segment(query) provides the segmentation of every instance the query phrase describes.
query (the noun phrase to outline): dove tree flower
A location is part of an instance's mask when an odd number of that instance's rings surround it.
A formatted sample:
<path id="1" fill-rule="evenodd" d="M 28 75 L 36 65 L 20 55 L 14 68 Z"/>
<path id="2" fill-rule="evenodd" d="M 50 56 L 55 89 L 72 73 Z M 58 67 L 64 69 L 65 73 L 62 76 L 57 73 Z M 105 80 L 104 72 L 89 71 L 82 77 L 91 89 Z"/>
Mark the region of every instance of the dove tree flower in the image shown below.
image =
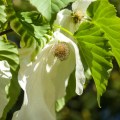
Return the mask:
<path id="1" fill-rule="evenodd" d="M 86 21 L 90 18 L 87 16 L 87 12 L 86 12 L 88 7 L 91 3 L 92 2 L 96 0 L 75 0 L 77 1 L 73 2 L 72 6 L 72 10 L 66 9 L 64 9 L 59 12 L 58 13 L 56 19 L 54 23 L 55 26 L 59 26 L 62 27 L 62 28 L 58 28 L 56 29 L 63 33 L 70 38 L 73 39 L 67 32 L 71 32 L 73 34 L 77 31 L 80 25 L 83 21 Z M 88 70 L 85 71 L 85 73 L 89 80 L 90 76 L 91 78 L 91 73 L 88 67 Z M 61 29 L 64 28 L 69 31 L 65 32 L 65 30 Z"/>
<path id="2" fill-rule="evenodd" d="M 72 5 L 72 10 L 66 9 L 64 9 L 59 12 L 58 11 L 57 17 L 54 23 L 56 25 L 58 25 L 68 30 L 72 33 L 73 33 L 78 29 L 81 22 L 85 20 L 87 20 L 88 17 L 86 11 L 91 2 L 95 0 L 76 0 Z"/>
<path id="3" fill-rule="evenodd" d="M 20 67 L 19 75 L 18 77 L 20 85 L 23 89 L 25 94 L 24 95 L 24 102 L 20 110 L 14 114 L 13 119 L 14 120 L 54 120 L 56 119 L 55 110 L 55 104 L 57 100 L 65 96 L 66 90 L 65 91 L 69 78 L 70 74 L 75 70 L 76 82 L 76 92 L 78 95 L 82 94 L 83 90 L 83 86 L 85 82 L 84 69 L 80 59 L 79 50 L 75 42 L 74 42 L 70 39 L 58 31 L 55 31 L 52 40 L 47 44 L 46 45 L 38 55 L 35 61 L 30 63 L 29 61 L 27 64 L 28 59 L 24 58 L 24 57 L 28 55 L 25 53 L 30 53 L 23 50 L 21 51 L 20 56 L 22 60 Z"/>
<path id="4" fill-rule="evenodd" d="M 8 101 L 5 88 L 6 88 L 6 87 L 10 82 L 11 77 L 12 79 L 12 75 L 10 71 L 10 67 L 7 61 L 6 60 L 2 60 L 1 62 L 0 60 L 0 118 L 1 116 L 3 111 Z"/>

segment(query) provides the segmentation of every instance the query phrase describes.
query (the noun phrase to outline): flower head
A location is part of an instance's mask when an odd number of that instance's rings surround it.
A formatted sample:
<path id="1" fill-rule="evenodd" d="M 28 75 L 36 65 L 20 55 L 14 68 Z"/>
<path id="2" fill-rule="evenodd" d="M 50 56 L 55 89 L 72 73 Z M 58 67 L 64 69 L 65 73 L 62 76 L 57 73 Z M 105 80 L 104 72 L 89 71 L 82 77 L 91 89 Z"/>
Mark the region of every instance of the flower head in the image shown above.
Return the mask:
<path id="1" fill-rule="evenodd" d="M 54 23 L 55 24 L 59 25 L 68 30 L 72 33 L 74 33 L 79 27 L 79 26 L 82 21 L 86 20 L 87 16 L 86 11 L 91 2 L 95 0 L 76 0 L 72 5 L 72 10 L 64 9 L 60 11 L 57 15 L 57 17 Z"/>
<path id="2" fill-rule="evenodd" d="M 69 47 L 65 42 L 61 42 L 57 43 L 54 47 L 53 52 L 54 50 L 54 56 L 56 57 L 62 61 L 68 58 L 70 52 Z"/>
<path id="3" fill-rule="evenodd" d="M 38 55 L 36 60 L 33 62 L 26 65 L 27 66 L 23 65 L 19 72 L 19 82 L 25 93 L 24 99 L 24 103 L 22 106 L 20 111 L 16 114 L 14 116 L 13 120 L 55 120 L 55 102 L 59 99 L 65 96 L 66 87 L 69 79 L 70 74 L 72 73 L 75 68 L 76 82 L 76 93 L 80 95 L 80 93 L 81 95 L 83 90 L 83 86 L 85 82 L 84 70 L 80 59 L 79 52 L 77 45 L 70 39 L 58 31 L 56 32 L 55 32 L 53 37 L 51 41 L 46 45 Z M 23 69 L 25 69 L 23 74 Z"/>

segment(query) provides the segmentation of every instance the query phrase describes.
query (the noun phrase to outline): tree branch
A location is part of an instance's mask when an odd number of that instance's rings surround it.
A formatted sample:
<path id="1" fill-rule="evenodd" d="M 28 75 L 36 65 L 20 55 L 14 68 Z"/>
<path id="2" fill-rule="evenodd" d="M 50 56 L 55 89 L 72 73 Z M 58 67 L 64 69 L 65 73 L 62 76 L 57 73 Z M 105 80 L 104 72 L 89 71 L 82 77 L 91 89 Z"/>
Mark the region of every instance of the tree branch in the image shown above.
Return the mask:
<path id="1" fill-rule="evenodd" d="M 0 36 L 1 36 L 8 33 L 14 31 L 11 29 L 5 31 L 1 32 L 0 31 Z"/>

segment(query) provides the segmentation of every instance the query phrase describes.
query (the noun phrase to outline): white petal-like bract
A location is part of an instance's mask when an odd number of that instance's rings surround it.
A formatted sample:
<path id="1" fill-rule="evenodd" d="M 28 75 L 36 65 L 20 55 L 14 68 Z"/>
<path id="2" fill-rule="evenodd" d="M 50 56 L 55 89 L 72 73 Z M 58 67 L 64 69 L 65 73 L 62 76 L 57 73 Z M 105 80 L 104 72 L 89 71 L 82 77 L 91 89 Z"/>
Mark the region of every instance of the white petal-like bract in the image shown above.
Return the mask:
<path id="1" fill-rule="evenodd" d="M 76 0 L 72 5 L 72 9 L 74 12 L 78 11 L 82 11 L 83 14 L 86 15 L 86 11 L 88 7 L 93 0 Z"/>
<path id="2" fill-rule="evenodd" d="M 56 19 L 54 23 L 56 25 L 58 25 L 64 28 L 74 34 L 78 29 L 81 22 L 82 23 L 85 19 L 86 21 L 87 16 L 86 11 L 91 2 L 95 0 L 76 0 L 72 5 L 72 10 L 64 9 L 59 12 L 58 13 Z M 60 29 L 59 29 L 62 33 L 64 31 Z"/>
<path id="3" fill-rule="evenodd" d="M 25 66 L 23 61 L 22 60 L 23 65 L 21 65 L 19 73 L 19 82 L 24 91 L 24 102 L 22 106 L 20 111 L 16 112 L 14 115 L 13 120 L 54 120 L 56 119 L 55 110 L 55 104 L 57 100 L 65 96 L 67 83 L 70 75 L 73 71 L 75 68 L 76 73 L 76 93 L 81 94 L 83 90 L 83 85 L 85 81 L 84 72 L 84 70 L 80 59 L 78 47 L 77 46 L 74 42 L 58 31 L 56 31 L 51 41 L 47 44 L 46 45 L 38 55 L 35 61 L 30 63 L 30 62 Z M 61 55 L 64 58 L 66 59 L 60 59 Z M 22 50 L 21 53 L 20 57 L 23 58 L 21 55 L 22 55 Z M 55 54 L 53 53 L 57 53 L 57 55 Z M 54 48 L 59 47 L 56 49 Z M 24 48 L 23 51 L 24 53 Z"/>

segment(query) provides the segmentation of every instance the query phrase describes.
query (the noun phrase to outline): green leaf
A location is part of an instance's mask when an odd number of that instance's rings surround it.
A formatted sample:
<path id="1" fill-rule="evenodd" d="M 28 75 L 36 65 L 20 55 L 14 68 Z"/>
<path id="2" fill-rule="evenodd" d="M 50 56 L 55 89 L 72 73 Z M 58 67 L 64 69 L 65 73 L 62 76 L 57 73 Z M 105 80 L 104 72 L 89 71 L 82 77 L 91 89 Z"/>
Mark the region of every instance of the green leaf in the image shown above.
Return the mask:
<path id="1" fill-rule="evenodd" d="M 19 12 L 21 13 L 17 12 L 17 14 L 15 10 L 14 10 L 12 5 L 11 4 L 12 1 L 8 1 L 9 6 L 6 6 L 6 11 L 8 19 L 10 22 L 10 26 L 20 37 L 21 35 L 21 39 L 20 44 L 21 48 L 30 48 L 32 53 L 31 54 L 31 60 L 34 60 L 35 57 L 39 50 L 39 49 L 43 47 L 47 40 L 46 38 L 45 40 L 45 35 L 48 31 L 50 28 L 50 26 L 43 17 L 40 13 L 34 11 L 28 12 Z M 37 21 L 39 22 L 36 22 Z"/>
<path id="2" fill-rule="evenodd" d="M 4 4 L 3 0 L 1 0 L 0 3 L 0 5 L 3 5 Z"/>
<path id="3" fill-rule="evenodd" d="M 76 85 L 75 74 L 75 70 L 70 76 L 68 84 L 66 90 L 65 102 L 67 103 L 72 97 L 78 95 L 75 93 Z"/>
<path id="4" fill-rule="evenodd" d="M 10 85 L 10 80 L 12 76 L 10 72 L 10 67 L 7 61 L 3 60 L 0 60 L 0 116 L 2 116 L 3 111 L 5 107 L 6 106 L 8 101 L 6 92 L 6 88 L 9 83 Z"/>
<path id="5" fill-rule="evenodd" d="M 119 34 L 120 28 L 120 17 L 119 19 L 116 15 L 116 11 L 113 5 L 112 5 L 107 1 L 109 0 L 97 0 L 97 1 L 91 4 L 88 9 L 88 13 L 89 15 L 92 19 L 92 23 L 100 27 L 103 32 L 104 30 L 105 36 L 109 41 L 109 43 L 112 49 L 112 52 L 117 61 L 120 67 L 120 32 Z"/>
<path id="6" fill-rule="evenodd" d="M 36 0 L 30 0 L 31 4 L 35 6 L 40 13 L 42 13 L 42 15 L 46 17 L 47 20 L 49 20 L 56 15 L 56 13 L 60 11 L 60 9 L 61 9 L 67 6 L 70 2 L 74 2 L 76 0 L 38 0 L 40 1 Z"/>
<path id="7" fill-rule="evenodd" d="M 56 106 L 56 111 L 58 112 L 63 108 L 65 104 L 65 100 L 64 97 L 62 98 L 58 100 L 57 99 Z"/>
<path id="8" fill-rule="evenodd" d="M 32 12 L 16 12 L 17 16 L 19 15 L 19 18 L 24 20 L 28 23 L 36 25 L 43 25 L 49 23 L 47 21 L 39 12 L 35 11 L 30 11 Z"/>
<path id="9" fill-rule="evenodd" d="M 6 14 L 4 10 L 5 10 L 5 6 L 4 5 L 0 5 L 0 24 L 2 22 L 3 24 L 6 20 Z"/>
<path id="10" fill-rule="evenodd" d="M 100 28 L 92 23 L 88 22 L 84 22 L 80 25 L 79 29 L 75 34 L 75 38 L 76 38 L 80 49 L 80 53 L 84 58 L 82 60 L 84 59 L 86 61 L 83 63 L 87 63 L 87 66 L 90 68 L 92 76 L 95 82 L 97 90 L 97 98 L 99 106 L 100 106 L 100 98 L 106 89 L 106 86 L 108 82 L 109 72 L 112 66 L 111 61 L 111 55 L 109 50 L 108 40 L 104 37 L 104 33 L 102 32 Z"/>
<path id="11" fill-rule="evenodd" d="M 29 0 L 13 0 L 13 4 L 16 11 L 27 11 L 25 12 L 30 11 L 35 11 L 33 10 L 37 11 L 35 7 L 32 5 L 31 5 Z M 9 1 L 10 1 L 11 0 L 9 0 Z"/>
<path id="12" fill-rule="evenodd" d="M 5 108 L 1 119 L 3 120 L 7 120 L 6 119 L 8 113 L 12 108 L 15 104 L 17 100 L 20 90 L 20 88 L 18 82 L 18 76 L 19 64 L 19 60 L 17 48 L 15 45 L 6 40 L 5 39 L 5 38 L 0 37 L 0 60 L 5 60 L 9 63 L 10 67 L 10 70 L 12 74 L 12 78 L 9 83 L 8 92 L 7 96 L 6 97 L 8 100 L 8 102 Z"/>
<path id="13" fill-rule="evenodd" d="M 4 5 L 0 5 L 0 32 L 2 29 L 2 27 L 5 22 L 6 22 L 6 18 L 5 7 Z"/>

